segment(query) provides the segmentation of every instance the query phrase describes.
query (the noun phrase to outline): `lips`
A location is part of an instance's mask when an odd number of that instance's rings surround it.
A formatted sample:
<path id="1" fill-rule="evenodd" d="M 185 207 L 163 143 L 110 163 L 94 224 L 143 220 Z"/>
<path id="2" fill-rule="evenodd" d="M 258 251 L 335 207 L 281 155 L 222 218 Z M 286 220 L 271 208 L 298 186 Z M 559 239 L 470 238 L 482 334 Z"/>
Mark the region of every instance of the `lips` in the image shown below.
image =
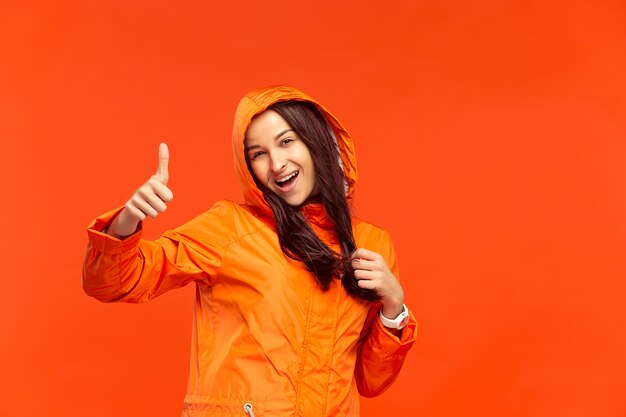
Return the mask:
<path id="1" fill-rule="evenodd" d="M 287 191 L 291 190 L 299 174 L 299 171 L 296 171 L 292 173 L 275 180 L 274 182 L 280 190 L 284 192 Z"/>

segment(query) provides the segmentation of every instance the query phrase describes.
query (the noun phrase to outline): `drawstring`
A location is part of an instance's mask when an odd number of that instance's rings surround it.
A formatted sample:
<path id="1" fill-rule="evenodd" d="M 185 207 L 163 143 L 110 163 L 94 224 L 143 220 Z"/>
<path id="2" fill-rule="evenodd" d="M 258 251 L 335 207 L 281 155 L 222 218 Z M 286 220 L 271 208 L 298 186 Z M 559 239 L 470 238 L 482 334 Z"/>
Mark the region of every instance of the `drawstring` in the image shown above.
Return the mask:
<path id="1" fill-rule="evenodd" d="M 251 404 L 250 403 L 246 403 L 243 408 L 244 408 L 244 410 L 249 416 L 250 417 L 255 417 L 253 412 L 252 409 L 253 408 Z"/>

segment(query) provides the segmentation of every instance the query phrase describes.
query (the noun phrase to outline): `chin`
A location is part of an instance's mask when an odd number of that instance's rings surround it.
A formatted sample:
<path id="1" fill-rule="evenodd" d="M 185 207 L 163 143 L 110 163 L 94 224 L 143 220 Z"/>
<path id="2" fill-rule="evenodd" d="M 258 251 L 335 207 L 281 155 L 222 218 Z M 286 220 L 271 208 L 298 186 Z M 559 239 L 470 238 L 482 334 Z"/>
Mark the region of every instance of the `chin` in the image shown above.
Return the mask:
<path id="1" fill-rule="evenodd" d="M 287 204 L 294 207 L 297 207 L 307 203 L 307 198 L 296 196 L 292 196 L 289 198 L 282 198 L 283 201 Z"/>
<path id="2" fill-rule="evenodd" d="M 287 200 L 282 200 L 287 204 L 294 207 L 297 207 L 303 204 L 306 200 L 298 199 L 291 199 Z"/>

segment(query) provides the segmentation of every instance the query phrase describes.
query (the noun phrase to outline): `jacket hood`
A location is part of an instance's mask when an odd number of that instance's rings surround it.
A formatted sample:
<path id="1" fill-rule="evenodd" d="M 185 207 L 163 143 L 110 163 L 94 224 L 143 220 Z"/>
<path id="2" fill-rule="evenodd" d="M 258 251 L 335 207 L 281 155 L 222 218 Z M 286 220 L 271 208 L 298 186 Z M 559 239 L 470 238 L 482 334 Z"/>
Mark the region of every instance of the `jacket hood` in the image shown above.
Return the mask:
<path id="1" fill-rule="evenodd" d="M 322 113 L 332 129 L 340 151 L 341 160 L 347 183 L 347 197 L 349 201 L 352 199 L 357 178 L 357 170 L 355 154 L 352 139 L 337 119 L 322 105 L 306 94 L 294 88 L 286 86 L 272 86 L 251 91 L 240 100 L 235 115 L 232 139 L 234 162 L 241 186 L 245 203 L 255 208 L 262 214 L 272 216 L 271 208 L 264 198 L 247 167 L 245 159 L 245 134 L 254 116 L 261 113 L 274 103 L 291 100 L 312 102 Z"/>

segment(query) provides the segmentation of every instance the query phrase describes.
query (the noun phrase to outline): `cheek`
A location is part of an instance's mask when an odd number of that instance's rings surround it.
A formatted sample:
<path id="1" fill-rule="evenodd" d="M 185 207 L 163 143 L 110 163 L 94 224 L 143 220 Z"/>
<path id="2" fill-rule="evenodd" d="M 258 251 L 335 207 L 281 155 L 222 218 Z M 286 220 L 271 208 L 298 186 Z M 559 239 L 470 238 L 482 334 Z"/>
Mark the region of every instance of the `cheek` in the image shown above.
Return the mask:
<path id="1" fill-rule="evenodd" d="M 311 155 L 310 154 L 307 149 L 306 157 L 305 162 L 306 160 L 306 164 L 310 171 L 313 176 L 314 176 L 315 172 L 315 165 Z"/>
<path id="2" fill-rule="evenodd" d="M 255 161 L 250 164 L 252 171 L 253 176 L 260 182 L 264 184 L 268 183 L 267 182 L 267 170 L 264 166 L 264 164 L 260 161 Z"/>
<path id="3" fill-rule="evenodd" d="M 302 146 L 298 148 L 297 153 L 297 157 L 300 162 L 303 166 L 309 168 L 307 169 L 311 170 L 314 168 L 314 164 L 313 159 L 310 152 L 306 146 L 306 145 L 302 144 Z"/>

